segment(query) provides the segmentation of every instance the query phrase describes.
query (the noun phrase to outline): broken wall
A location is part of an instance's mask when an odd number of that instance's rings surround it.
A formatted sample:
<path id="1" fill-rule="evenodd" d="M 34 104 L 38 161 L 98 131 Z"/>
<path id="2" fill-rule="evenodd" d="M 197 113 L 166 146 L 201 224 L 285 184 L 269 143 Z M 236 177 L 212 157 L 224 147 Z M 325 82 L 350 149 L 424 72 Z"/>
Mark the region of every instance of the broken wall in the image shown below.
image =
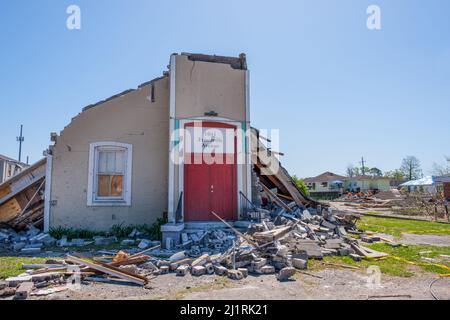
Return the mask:
<path id="1" fill-rule="evenodd" d="M 154 81 L 154 103 L 151 98 L 152 84 L 148 83 L 135 90 L 130 91 L 105 102 L 87 108 L 77 116 L 72 121 L 61 133 L 53 149 L 51 200 L 49 219 L 49 228 L 61 226 L 105 230 L 116 224 L 151 224 L 167 210 L 169 117 L 169 83 L 168 76 Z M 91 142 L 112 141 L 133 144 L 132 165 L 131 206 L 87 206 L 88 167 L 89 161 L 89 146 Z"/>

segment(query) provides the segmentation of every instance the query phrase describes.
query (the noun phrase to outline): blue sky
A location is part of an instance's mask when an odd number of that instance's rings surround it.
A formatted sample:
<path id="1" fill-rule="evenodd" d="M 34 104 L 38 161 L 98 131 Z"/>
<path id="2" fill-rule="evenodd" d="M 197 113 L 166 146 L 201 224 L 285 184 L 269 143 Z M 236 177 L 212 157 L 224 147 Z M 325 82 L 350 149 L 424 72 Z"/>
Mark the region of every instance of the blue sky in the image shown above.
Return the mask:
<path id="1" fill-rule="evenodd" d="M 252 125 L 259 128 L 280 128 L 280 150 L 286 154 L 281 160 L 290 172 L 302 177 L 316 175 L 326 170 L 343 173 L 349 163 L 356 164 L 363 155 L 368 165 L 387 170 L 398 168 L 404 155 L 416 155 L 421 161 L 425 175 L 430 172 L 432 162 L 442 162 L 444 154 L 450 155 L 450 1 L 383 0 L 240 1 L 190 0 L 180 1 L 101 0 L 91 1 L 35 0 L 5 0 L 0 3 L 0 103 L 2 123 L 0 127 L 0 153 L 17 158 L 18 146 L 16 139 L 20 124 L 24 124 L 23 158 L 29 156 L 31 162 L 37 161 L 48 146 L 50 132 L 59 132 L 85 106 L 163 74 L 172 52 L 192 52 L 236 56 L 241 52 L 246 52 L 251 73 L 251 103 Z M 381 7 L 382 30 L 371 31 L 366 28 L 366 9 L 371 3 Z M 71 3 L 81 7 L 81 30 L 67 30 L 66 25 L 66 9 Z"/>

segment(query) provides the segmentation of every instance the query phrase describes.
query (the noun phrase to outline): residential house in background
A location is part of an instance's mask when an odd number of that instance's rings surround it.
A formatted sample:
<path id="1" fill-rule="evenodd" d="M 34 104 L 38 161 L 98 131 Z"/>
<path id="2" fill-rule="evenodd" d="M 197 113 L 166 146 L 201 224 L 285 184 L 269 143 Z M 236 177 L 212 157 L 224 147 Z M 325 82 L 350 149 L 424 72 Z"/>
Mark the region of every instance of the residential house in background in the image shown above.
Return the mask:
<path id="1" fill-rule="evenodd" d="M 0 183 L 2 183 L 7 180 L 11 178 L 15 175 L 19 173 L 24 169 L 28 167 L 28 165 L 19 161 L 13 159 L 6 156 L 0 154 Z"/>
<path id="2" fill-rule="evenodd" d="M 318 199 L 334 199 L 342 195 L 344 191 L 344 185 L 347 177 L 343 176 L 330 172 L 325 172 L 315 177 L 311 177 L 303 179 L 307 186 L 309 190 L 311 197 Z"/>
<path id="3" fill-rule="evenodd" d="M 347 177 L 345 178 L 344 189 L 351 192 L 363 192 L 365 193 L 369 191 L 390 191 L 390 178 L 378 176 L 360 175 L 362 176 Z"/>
<path id="4" fill-rule="evenodd" d="M 325 172 L 315 177 L 311 177 L 303 179 L 309 190 L 311 197 L 318 199 L 334 199 L 349 191 L 354 193 L 359 192 L 367 193 L 369 191 L 390 191 L 390 179 L 385 177 L 371 176 L 366 175 L 362 176 L 348 177 L 329 172 Z"/>

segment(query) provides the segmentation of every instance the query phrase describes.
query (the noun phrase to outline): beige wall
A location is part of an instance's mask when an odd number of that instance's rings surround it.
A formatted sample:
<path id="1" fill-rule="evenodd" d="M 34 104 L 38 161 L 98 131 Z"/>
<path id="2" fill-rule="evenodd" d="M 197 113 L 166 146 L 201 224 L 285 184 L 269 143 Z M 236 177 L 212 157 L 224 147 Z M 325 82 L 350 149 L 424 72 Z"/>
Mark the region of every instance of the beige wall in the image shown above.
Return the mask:
<path id="1" fill-rule="evenodd" d="M 51 200 L 56 200 L 56 204 L 50 207 L 50 227 L 63 226 L 101 230 L 109 229 L 114 224 L 151 224 L 167 210 L 168 170 L 169 112 L 169 79 L 165 77 L 155 82 L 155 102 L 150 102 L 151 83 L 136 90 L 86 110 L 75 117 L 59 136 L 53 150 L 53 158 Z M 113 141 L 133 144 L 132 169 L 131 206 L 87 207 L 87 198 L 89 144 L 98 141 Z"/>
<path id="2" fill-rule="evenodd" d="M 233 69 L 229 64 L 221 63 L 213 63 L 198 61 L 190 61 L 186 55 L 178 55 L 176 58 L 176 118 L 204 117 L 205 112 L 215 111 L 219 117 L 242 121 L 246 121 L 246 91 L 245 86 L 246 70 Z"/>

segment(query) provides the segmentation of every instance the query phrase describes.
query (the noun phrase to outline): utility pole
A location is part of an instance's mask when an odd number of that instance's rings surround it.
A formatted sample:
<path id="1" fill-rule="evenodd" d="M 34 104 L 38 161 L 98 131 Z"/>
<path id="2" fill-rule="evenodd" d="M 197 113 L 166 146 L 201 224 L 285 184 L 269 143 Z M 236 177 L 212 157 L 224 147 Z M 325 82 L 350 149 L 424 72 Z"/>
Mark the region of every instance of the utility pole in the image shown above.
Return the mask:
<path id="1" fill-rule="evenodd" d="M 18 137 L 16 137 L 16 139 L 19 143 L 19 155 L 18 160 L 20 163 L 21 159 L 22 143 L 24 140 L 23 133 L 22 135 L 23 129 L 23 125 L 21 125 L 20 128 L 20 136 Z"/>
<path id="2" fill-rule="evenodd" d="M 365 174 L 365 162 L 363 157 L 361 157 L 362 172 L 363 177 Z"/>

